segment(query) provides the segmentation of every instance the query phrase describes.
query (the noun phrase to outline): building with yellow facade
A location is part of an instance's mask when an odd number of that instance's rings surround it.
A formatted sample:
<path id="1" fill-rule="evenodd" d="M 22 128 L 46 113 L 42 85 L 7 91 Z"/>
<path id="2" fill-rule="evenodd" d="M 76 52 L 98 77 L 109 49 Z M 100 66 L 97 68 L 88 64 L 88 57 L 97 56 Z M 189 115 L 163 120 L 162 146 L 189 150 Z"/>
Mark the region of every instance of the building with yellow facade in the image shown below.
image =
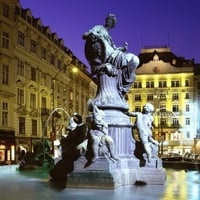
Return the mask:
<path id="1" fill-rule="evenodd" d="M 76 58 L 69 48 L 64 45 L 63 39 L 58 38 L 57 33 L 52 33 L 50 27 L 43 26 L 41 19 L 35 18 L 32 14 L 30 9 L 23 9 L 18 0 L 0 0 L 0 80 L 0 163 L 11 162 L 17 162 L 20 150 L 24 149 L 27 151 L 31 151 L 34 143 L 44 138 L 53 140 L 61 134 L 64 130 L 63 126 L 68 119 L 70 114 L 76 112 L 83 116 L 83 120 L 88 115 L 87 110 L 87 102 L 89 98 L 93 98 L 96 94 L 96 85 L 90 76 L 85 65 Z M 58 109 L 54 112 L 56 108 L 63 108 Z"/>
<path id="2" fill-rule="evenodd" d="M 200 83 L 199 76 L 194 77 L 194 69 L 199 69 L 199 65 L 195 64 L 193 60 L 187 60 L 181 57 L 178 57 L 171 52 L 170 48 L 163 46 L 165 47 L 151 47 L 142 49 L 142 50 L 139 56 L 140 60 L 140 64 L 136 71 L 136 79 L 128 95 L 128 100 L 131 111 L 142 111 L 142 106 L 148 102 L 153 104 L 155 108 L 154 117 L 154 127 L 153 132 L 155 139 L 160 142 L 160 153 L 163 154 L 172 152 L 184 154 L 186 152 L 195 152 L 195 145 L 194 143 L 195 139 L 199 137 L 200 125 L 200 121 L 199 112 L 200 108 L 199 99 Z"/>

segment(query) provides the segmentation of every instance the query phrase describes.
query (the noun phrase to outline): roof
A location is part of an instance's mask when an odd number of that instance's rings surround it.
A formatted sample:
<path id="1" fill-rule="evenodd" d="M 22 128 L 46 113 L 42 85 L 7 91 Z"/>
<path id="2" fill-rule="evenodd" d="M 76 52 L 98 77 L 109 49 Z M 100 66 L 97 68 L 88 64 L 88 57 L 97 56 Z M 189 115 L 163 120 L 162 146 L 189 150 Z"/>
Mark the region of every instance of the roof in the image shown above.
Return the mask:
<path id="1" fill-rule="evenodd" d="M 173 66 L 178 67 L 185 67 L 186 65 L 190 65 L 190 66 L 194 64 L 194 60 L 187 60 L 183 57 L 179 57 L 172 53 L 169 48 L 152 48 L 148 49 L 148 48 L 146 49 L 142 49 L 142 51 L 139 55 L 140 63 L 138 67 L 142 66 L 142 65 L 147 63 L 151 61 L 156 59 L 161 60 L 167 63 L 169 63 Z"/>

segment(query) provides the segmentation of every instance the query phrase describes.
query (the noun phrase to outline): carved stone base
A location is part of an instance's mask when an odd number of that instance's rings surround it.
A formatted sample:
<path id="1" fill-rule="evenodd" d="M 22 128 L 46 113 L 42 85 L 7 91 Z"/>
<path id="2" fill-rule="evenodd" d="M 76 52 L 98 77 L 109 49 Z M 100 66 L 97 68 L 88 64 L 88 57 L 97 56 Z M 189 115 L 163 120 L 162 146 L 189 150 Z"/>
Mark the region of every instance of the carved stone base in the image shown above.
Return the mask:
<path id="1" fill-rule="evenodd" d="M 138 168 L 136 171 L 136 180 L 135 184 L 140 183 L 154 185 L 163 185 L 166 179 L 166 170 L 163 168 L 157 168 L 141 167 L 143 168 Z"/>
<path id="2" fill-rule="evenodd" d="M 84 168 L 85 163 L 87 162 L 85 158 L 82 157 L 74 163 L 74 171 L 68 175 L 66 187 L 71 188 L 80 188 L 103 189 L 114 189 L 121 186 L 138 184 L 138 182 L 146 184 L 160 185 L 164 184 L 166 177 L 165 171 L 162 167 L 156 168 L 158 161 L 154 160 L 151 161 L 151 167 L 139 167 L 139 160 L 135 158 L 122 158 L 118 161 L 113 162 L 103 157 L 98 159 L 95 163 L 92 163 L 88 168 Z"/>
<path id="3" fill-rule="evenodd" d="M 74 171 L 70 174 L 68 175 L 67 180 L 67 184 L 66 186 L 70 188 L 91 188 L 108 189 L 112 189 L 125 185 L 131 185 L 135 183 L 136 179 L 136 171 L 137 171 L 135 167 L 139 165 L 138 160 L 136 159 L 128 159 L 122 158 L 118 161 L 113 162 L 104 158 L 103 157 L 98 159 L 95 163 L 92 163 L 89 167 L 85 168 L 83 168 L 86 162 L 86 158 L 82 157 L 74 163 Z M 134 168 L 130 168 L 130 166 L 135 166 Z"/>

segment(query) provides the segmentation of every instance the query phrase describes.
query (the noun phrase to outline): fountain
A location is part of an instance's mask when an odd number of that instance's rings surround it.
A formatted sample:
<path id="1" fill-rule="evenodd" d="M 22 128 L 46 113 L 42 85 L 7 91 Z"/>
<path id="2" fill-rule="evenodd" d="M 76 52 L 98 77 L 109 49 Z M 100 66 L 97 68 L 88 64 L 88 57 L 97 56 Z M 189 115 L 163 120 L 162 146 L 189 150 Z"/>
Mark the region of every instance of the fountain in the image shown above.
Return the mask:
<path id="1" fill-rule="evenodd" d="M 99 25 L 95 26 L 87 32 L 83 34 L 83 38 L 85 41 L 85 55 L 91 67 L 92 74 L 98 79 L 98 87 L 96 97 L 89 101 L 88 111 L 92 112 L 87 119 L 89 127 L 89 137 L 86 155 L 82 156 L 74 162 L 74 169 L 67 177 L 67 187 L 76 188 L 98 188 L 113 189 L 120 186 L 127 185 L 132 185 L 138 182 L 142 182 L 148 184 L 163 184 L 165 179 L 165 171 L 162 167 L 162 162 L 154 152 L 152 159 L 146 159 L 142 166 L 140 160 L 137 156 L 133 155 L 136 148 L 136 143 L 133 137 L 133 125 L 130 121 L 130 117 L 128 114 L 129 106 L 126 101 L 126 95 L 135 80 L 135 71 L 140 62 L 136 55 L 127 52 L 128 44 L 125 42 L 123 47 L 116 47 L 109 34 L 108 31 L 115 26 L 116 18 L 114 14 L 110 14 L 106 19 L 106 24 L 103 26 Z M 105 141 L 105 137 L 109 136 L 112 146 L 112 152 L 107 151 L 110 147 Z M 86 156 L 89 149 L 93 155 Z M 118 159 L 108 159 L 113 155 Z M 147 152 L 141 152 L 145 154 Z"/>
<path id="2" fill-rule="evenodd" d="M 56 159 L 52 157 L 49 152 L 50 152 L 50 148 L 51 144 L 48 141 L 44 136 L 44 131 L 45 131 L 52 116 L 56 111 L 60 110 L 64 111 L 66 115 L 67 115 L 69 119 L 70 117 L 68 113 L 65 109 L 61 108 L 55 108 L 50 114 L 45 123 L 44 127 L 42 131 L 42 136 L 41 141 L 39 141 L 33 145 L 33 152 L 28 152 L 22 156 L 22 158 L 19 165 L 19 170 L 36 169 L 40 169 L 42 166 L 42 171 L 45 171 L 50 169 L 54 166 L 55 160 Z"/>

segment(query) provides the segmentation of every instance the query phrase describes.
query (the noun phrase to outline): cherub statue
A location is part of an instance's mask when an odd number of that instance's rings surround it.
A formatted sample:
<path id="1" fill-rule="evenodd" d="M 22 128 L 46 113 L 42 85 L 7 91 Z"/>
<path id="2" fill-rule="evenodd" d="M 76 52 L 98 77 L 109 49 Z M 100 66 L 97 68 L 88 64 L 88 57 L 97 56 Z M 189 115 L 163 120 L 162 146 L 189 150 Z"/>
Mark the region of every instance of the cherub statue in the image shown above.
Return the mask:
<path id="1" fill-rule="evenodd" d="M 128 115 L 131 116 L 136 117 L 135 126 L 137 130 L 140 142 L 142 143 L 147 157 L 148 162 L 150 162 L 152 157 L 152 153 L 154 152 L 154 154 L 158 152 L 158 147 L 159 143 L 155 140 L 153 138 L 151 129 L 153 128 L 152 126 L 153 118 L 152 114 L 154 110 L 154 106 L 152 104 L 148 103 L 146 103 L 143 107 L 143 111 L 141 112 L 129 112 Z"/>
<path id="2" fill-rule="evenodd" d="M 101 155 L 100 148 L 106 147 L 106 149 L 104 148 L 102 153 L 106 156 L 107 156 L 113 161 L 119 159 L 115 156 L 114 151 L 114 142 L 112 138 L 108 134 L 108 124 L 105 122 L 104 117 L 105 115 L 103 110 L 98 109 L 98 107 L 91 101 L 93 100 L 89 100 L 88 103 L 88 110 L 93 113 L 92 114 L 88 121 L 89 129 L 88 148 L 87 147 L 86 157 L 88 161 L 85 165 L 85 167 L 89 166 L 92 163 Z"/>

